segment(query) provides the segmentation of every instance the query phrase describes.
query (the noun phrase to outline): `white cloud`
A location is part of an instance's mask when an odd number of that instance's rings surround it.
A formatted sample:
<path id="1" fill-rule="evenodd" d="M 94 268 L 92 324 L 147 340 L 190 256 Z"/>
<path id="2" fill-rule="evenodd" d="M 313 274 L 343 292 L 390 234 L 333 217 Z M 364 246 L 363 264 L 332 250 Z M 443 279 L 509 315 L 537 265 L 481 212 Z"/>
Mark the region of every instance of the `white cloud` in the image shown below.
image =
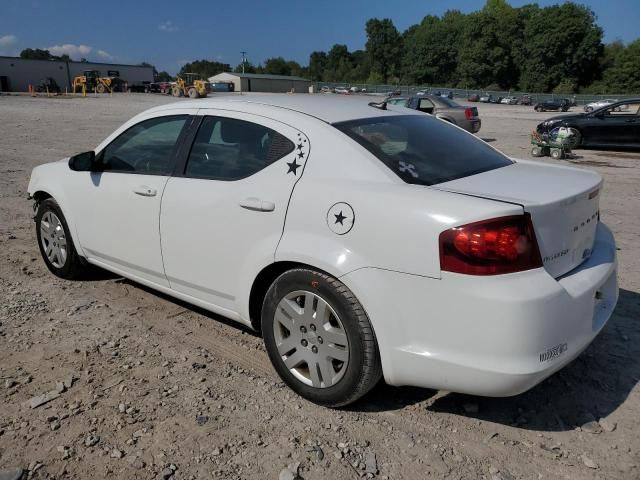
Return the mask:
<path id="1" fill-rule="evenodd" d="M 17 41 L 17 37 L 14 35 L 3 35 L 5 36 L 0 36 L 0 48 L 7 48 L 14 45 Z"/>
<path id="2" fill-rule="evenodd" d="M 169 20 L 165 22 L 158 25 L 158 29 L 161 31 L 170 33 L 171 32 L 177 32 L 179 28 L 171 21 Z"/>
<path id="3" fill-rule="evenodd" d="M 106 51 L 101 49 L 96 51 L 97 56 L 103 59 L 110 60 L 114 60 L 115 57 Z"/>
<path id="4" fill-rule="evenodd" d="M 61 45 L 56 45 L 45 48 L 53 55 L 60 56 L 65 54 L 74 59 L 79 59 L 83 57 L 87 58 L 86 57 L 92 52 L 93 48 L 86 45 L 65 44 Z"/>

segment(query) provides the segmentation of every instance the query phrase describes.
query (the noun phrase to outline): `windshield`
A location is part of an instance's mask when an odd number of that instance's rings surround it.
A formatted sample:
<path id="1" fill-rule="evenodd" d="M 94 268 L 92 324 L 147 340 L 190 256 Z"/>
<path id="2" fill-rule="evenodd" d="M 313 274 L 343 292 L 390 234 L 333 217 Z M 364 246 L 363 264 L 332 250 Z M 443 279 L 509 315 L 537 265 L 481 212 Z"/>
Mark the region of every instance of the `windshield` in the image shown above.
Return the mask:
<path id="1" fill-rule="evenodd" d="M 432 185 L 468 176 L 509 165 L 513 162 L 478 138 L 440 120 L 426 115 L 402 115 L 371 118 L 335 123 L 335 127 L 352 138 L 372 153 L 403 180 L 408 183 L 426 185 Z"/>

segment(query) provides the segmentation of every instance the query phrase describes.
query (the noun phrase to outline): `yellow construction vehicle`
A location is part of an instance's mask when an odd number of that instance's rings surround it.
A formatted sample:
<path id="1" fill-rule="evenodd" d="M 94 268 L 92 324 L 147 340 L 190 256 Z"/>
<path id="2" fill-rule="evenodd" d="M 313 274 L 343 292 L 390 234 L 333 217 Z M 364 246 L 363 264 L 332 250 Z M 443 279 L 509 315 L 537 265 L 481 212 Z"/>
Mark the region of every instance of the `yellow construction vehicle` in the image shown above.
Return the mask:
<path id="1" fill-rule="evenodd" d="M 176 81 L 171 90 L 172 95 L 176 97 L 187 96 L 191 98 L 195 98 L 206 97 L 208 93 L 208 82 L 202 79 L 199 74 L 191 73 L 183 73 L 185 74 L 178 75 Z"/>
<path id="2" fill-rule="evenodd" d="M 73 92 L 75 95 L 77 89 L 81 90 L 84 93 L 94 91 L 101 94 L 106 92 L 110 93 L 117 90 L 124 91 L 126 90 L 126 83 L 116 76 L 101 77 L 99 71 L 95 70 L 85 70 L 82 75 L 74 77 L 72 85 Z"/>

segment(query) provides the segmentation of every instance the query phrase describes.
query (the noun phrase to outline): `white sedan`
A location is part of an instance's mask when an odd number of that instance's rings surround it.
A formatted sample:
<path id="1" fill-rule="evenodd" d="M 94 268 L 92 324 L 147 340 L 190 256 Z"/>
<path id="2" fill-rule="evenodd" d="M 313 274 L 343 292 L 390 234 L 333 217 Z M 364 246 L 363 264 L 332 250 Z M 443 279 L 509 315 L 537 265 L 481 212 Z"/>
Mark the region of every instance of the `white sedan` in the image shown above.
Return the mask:
<path id="1" fill-rule="evenodd" d="M 602 177 L 587 170 L 510 159 L 466 131 L 419 112 L 348 98 L 284 96 L 201 100 L 155 107 L 129 120 L 92 151 L 34 168 L 27 191 L 35 201 L 37 241 L 47 268 L 62 278 L 78 278 L 90 263 L 262 331 L 268 353 L 278 374 L 297 393 L 318 404 L 335 407 L 351 403 L 366 393 L 383 377 L 391 385 L 410 385 L 489 396 L 512 396 L 532 387 L 577 357 L 604 327 L 618 299 L 614 237 L 599 217 Z"/>

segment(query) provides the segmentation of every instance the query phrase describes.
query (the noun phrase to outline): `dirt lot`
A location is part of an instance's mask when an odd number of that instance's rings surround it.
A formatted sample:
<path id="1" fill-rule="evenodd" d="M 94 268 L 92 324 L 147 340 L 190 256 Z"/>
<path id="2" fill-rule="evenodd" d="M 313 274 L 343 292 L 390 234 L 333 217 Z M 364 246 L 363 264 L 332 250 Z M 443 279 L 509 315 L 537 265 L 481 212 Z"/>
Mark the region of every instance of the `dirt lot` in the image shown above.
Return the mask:
<path id="1" fill-rule="evenodd" d="M 339 412 L 320 408 L 297 397 L 280 382 L 269 363 L 260 338 L 227 321 L 105 273 L 83 282 L 66 282 L 52 276 L 41 261 L 36 244 L 31 205 L 24 197 L 30 171 L 36 165 L 90 149 L 133 114 L 172 98 L 142 94 L 97 98 L 60 98 L 0 97 L 0 469 L 24 468 L 23 478 L 176 478 L 262 479 L 295 478 L 282 469 L 289 465 L 305 479 L 426 479 L 640 479 L 640 244 L 640 153 L 578 151 L 575 166 L 597 170 L 607 180 L 601 202 L 601 218 L 614 230 L 619 246 L 620 301 L 611 321 L 589 349 L 570 366 L 524 395 L 506 399 L 479 398 L 429 390 L 380 386 L 353 407 Z M 522 106 L 478 105 L 484 123 L 479 136 L 512 156 L 529 158 L 528 132 L 545 116 Z M 52 390 L 60 396 L 32 410 L 29 400 Z"/>

